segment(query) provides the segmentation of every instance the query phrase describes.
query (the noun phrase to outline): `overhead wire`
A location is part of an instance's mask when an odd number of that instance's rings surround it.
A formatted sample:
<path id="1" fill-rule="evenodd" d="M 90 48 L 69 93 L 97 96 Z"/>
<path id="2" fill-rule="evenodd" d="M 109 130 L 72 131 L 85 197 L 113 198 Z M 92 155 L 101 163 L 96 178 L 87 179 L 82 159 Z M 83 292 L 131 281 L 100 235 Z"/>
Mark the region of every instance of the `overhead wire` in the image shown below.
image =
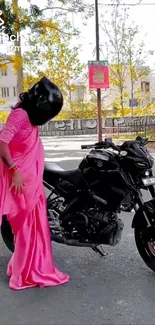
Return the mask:
<path id="1" fill-rule="evenodd" d="M 151 6 L 155 5 L 155 2 L 145 3 L 142 2 L 142 0 L 138 0 L 140 1 L 136 3 L 119 3 L 119 6 Z M 101 7 L 108 6 L 114 6 L 116 5 L 117 7 L 118 3 L 114 2 L 112 3 L 101 3 L 97 4 Z"/>

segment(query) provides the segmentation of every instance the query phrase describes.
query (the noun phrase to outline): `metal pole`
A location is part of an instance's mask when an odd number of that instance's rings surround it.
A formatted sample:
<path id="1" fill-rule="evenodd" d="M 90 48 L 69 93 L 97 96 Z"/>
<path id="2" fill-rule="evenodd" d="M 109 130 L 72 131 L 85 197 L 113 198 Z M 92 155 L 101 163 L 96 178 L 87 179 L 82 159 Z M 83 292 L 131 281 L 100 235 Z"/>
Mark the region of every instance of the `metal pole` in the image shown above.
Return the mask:
<path id="1" fill-rule="evenodd" d="M 97 103 L 98 119 L 98 141 L 101 142 L 102 140 L 102 119 L 101 102 L 101 89 L 97 89 Z M 98 6 L 98 0 L 95 0 L 95 15 L 96 31 L 96 60 L 99 61 L 100 59 L 100 55 L 99 38 L 99 23 Z"/>

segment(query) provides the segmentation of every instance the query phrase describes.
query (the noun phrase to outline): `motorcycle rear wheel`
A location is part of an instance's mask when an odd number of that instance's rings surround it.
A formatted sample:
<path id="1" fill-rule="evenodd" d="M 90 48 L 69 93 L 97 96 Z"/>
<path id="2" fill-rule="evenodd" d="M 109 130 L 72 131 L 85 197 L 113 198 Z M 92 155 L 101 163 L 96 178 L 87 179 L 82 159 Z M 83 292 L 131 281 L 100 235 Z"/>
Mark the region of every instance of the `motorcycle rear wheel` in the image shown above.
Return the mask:
<path id="1" fill-rule="evenodd" d="M 152 236 L 153 238 L 152 234 L 154 231 L 153 232 L 151 228 L 147 228 L 141 229 L 138 224 L 135 227 L 135 240 L 138 251 L 141 257 L 145 263 L 149 268 L 155 272 L 155 234 L 153 239 Z M 147 231 L 147 235 L 146 237 L 146 233 Z"/>
<path id="2" fill-rule="evenodd" d="M 9 250 L 13 253 L 14 251 L 14 236 L 9 222 L 8 221 L 6 216 L 3 216 L 3 218 L 1 228 L 1 232 L 2 238 L 5 244 Z"/>

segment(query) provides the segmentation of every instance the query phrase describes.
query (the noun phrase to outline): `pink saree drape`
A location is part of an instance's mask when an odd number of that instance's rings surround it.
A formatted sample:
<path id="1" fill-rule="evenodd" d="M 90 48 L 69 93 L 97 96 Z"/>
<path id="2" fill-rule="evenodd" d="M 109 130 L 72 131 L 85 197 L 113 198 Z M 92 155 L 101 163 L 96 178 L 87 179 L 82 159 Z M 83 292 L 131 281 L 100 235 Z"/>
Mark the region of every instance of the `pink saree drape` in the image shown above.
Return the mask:
<path id="1" fill-rule="evenodd" d="M 44 166 L 44 152 L 43 147 L 38 135 L 38 128 L 34 126 L 29 136 L 23 141 L 14 137 L 9 144 L 11 155 L 14 161 L 17 165 L 23 177 L 24 186 L 24 190 L 23 194 L 18 196 L 9 191 L 11 180 L 10 174 L 8 169 L 0 158 L 0 216 L 6 214 L 12 228 L 15 238 L 15 249 L 8 266 L 7 273 L 10 278 L 9 286 L 13 289 L 18 290 L 38 286 L 56 286 L 68 282 L 69 276 L 61 272 L 55 267 L 52 255 L 52 252 L 50 234 L 46 212 L 46 201 L 44 189 L 42 181 Z"/>

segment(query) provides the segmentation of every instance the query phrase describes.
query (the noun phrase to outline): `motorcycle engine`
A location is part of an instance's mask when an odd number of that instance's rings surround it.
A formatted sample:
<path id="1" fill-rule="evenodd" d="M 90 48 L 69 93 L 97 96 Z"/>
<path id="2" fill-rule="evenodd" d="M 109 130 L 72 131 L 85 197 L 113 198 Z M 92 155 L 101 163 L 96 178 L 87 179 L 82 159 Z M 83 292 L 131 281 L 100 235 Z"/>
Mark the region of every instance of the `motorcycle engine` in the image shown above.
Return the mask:
<path id="1" fill-rule="evenodd" d="M 103 244 L 108 245 L 114 246 L 118 244 L 118 243 L 121 239 L 122 232 L 124 227 L 124 224 L 120 218 L 119 220 L 117 213 L 108 212 L 104 211 L 98 211 L 98 213 L 96 213 L 96 209 L 94 212 L 93 210 L 93 215 L 91 219 L 91 229 L 93 223 L 93 228 L 96 224 L 97 221 L 97 229 L 95 226 L 95 230 L 94 235 L 96 241 Z"/>
<path id="2" fill-rule="evenodd" d="M 121 238 L 122 232 L 124 225 L 121 219 L 119 219 L 116 213 L 107 212 L 102 210 L 99 208 L 91 208 L 86 211 L 78 212 L 73 216 L 73 215 L 68 218 L 68 225 L 63 225 L 63 226 L 67 232 L 71 239 L 75 239 L 80 241 L 91 242 L 95 244 L 101 244 L 114 246 L 117 245 Z"/>

